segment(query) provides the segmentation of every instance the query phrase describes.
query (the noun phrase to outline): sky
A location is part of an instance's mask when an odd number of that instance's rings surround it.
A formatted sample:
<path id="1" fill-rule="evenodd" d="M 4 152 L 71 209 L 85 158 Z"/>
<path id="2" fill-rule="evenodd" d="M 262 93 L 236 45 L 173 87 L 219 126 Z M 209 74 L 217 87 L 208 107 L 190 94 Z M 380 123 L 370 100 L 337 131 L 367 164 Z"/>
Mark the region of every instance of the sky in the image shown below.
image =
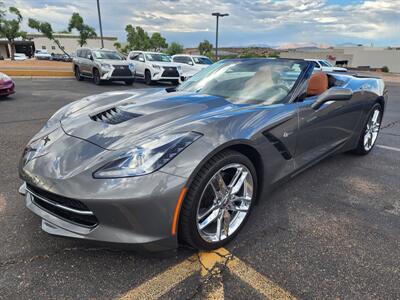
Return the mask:
<path id="1" fill-rule="evenodd" d="M 197 46 L 199 42 L 205 39 L 215 42 L 215 17 L 211 16 L 212 12 L 230 13 L 228 17 L 220 19 L 220 46 L 239 46 L 262 45 L 287 47 L 316 45 L 327 46 L 353 43 L 378 46 L 400 46 L 400 0 L 232 0 L 100 0 L 104 35 L 118 37 L 121 42 L 126 41 L 125 25 L 130 24 L 143 27 L 148 32 L 161 32 L 168 42 L 176 41 L 187 47 Z M 67 28 L 69 18 L 74 11 L 80 13 L 86 23 L 94 27 L 99 33 L 96 0 L 2 0 L 6 6 L 16 6 L 25 18 L 23 28 L 29 32 L 34 32 L 26 26 L 27 19 L 31 17 L 51 23 L 55 31 Z"/>

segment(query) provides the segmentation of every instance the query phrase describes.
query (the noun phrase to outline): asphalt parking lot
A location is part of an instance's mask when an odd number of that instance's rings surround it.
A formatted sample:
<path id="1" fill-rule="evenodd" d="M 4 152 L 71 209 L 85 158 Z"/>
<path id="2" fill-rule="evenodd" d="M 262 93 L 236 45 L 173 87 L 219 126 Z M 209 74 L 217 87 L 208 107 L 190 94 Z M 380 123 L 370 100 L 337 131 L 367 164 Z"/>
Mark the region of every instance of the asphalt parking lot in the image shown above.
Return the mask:
<path id="1" fill-rule="evenodd" d="M 17 94 L 0 102 L 0 299 L 88 299 L 149 298 L 162 295 L 162 298 L 197 299 L 213 296 L 217 298 L 224 294 L 227 299 L 289 298 L 308 299 L 400 299 L 400 83 L 388 83 L 390 97 L 377 146 L 369 156 L 361 157 L 345 154 L 329 158 L 283 185 L 256 206 L 249 221 L 236 240 L 229 244 L 223 254 L 198 254 L 188 249 L 159 254 L 144 254 L 81 241 L 54 237 L 41 231 L 39 218 L 25 208 L 23 198 L 17 191 L 21 182 L 18 178 L 17 165 L 24 146 L 58 108 L 74 100 L 93 94 L 111 90 L 132 88 L 119 83 L 96 86 L 88 81 L 78 82 L 72 79 L 16 79 Z M 201 272 L 192 266 L 200 262 Z M 134 88 L 146 87 L 136 82 Z"/>

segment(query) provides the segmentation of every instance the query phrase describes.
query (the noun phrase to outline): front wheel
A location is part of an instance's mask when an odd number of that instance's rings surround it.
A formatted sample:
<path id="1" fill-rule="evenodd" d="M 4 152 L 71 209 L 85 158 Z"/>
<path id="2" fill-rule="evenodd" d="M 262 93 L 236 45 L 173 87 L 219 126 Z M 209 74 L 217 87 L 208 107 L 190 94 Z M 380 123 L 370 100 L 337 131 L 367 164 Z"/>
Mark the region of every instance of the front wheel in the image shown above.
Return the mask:
<path id="1" fill-rule="evenodd" d="M 372 108 L 368 116 L 367 121 L 362 131 L 360 136 L 359 141 L 357 148 L 353 152 L 356 154 L 361 155 L 365 155 L 369 153 L 373 148 L 376 142 L 378 136 L 383 115 L 383 110 L 380 104 L 376 103 Z"/>
<path id="2" fill-rule="evenodd" d="M 253 204 L 256 198 L 257 184 L 257 177 L 255 169 L 251 161 L 245 156 L 235 151 L 227 150 L 216 155 L 207 162 L 198 173 L 190 186 L 186 197 L 181 209 L 179 229 L 179 236 L 180 240 L 198 249 L 207 250 L 216 249 L 226 244 L 236 236 L 243 226 L 248 218 Z"/>
<path id="3" fill-rule="evenodd" d="M 93 72 L 93 80 L 96 85 L 101 85 L 102 83 L 99 71 L 96 69 L 94 69 Z"/>
<path id="4" fill-rule="evenodd" d="M 151 85 L 153 82 L 151 76 L 151 74 L 149 70 L 146 70 L 145 73 L 145 84 L 147 85 Z"/>

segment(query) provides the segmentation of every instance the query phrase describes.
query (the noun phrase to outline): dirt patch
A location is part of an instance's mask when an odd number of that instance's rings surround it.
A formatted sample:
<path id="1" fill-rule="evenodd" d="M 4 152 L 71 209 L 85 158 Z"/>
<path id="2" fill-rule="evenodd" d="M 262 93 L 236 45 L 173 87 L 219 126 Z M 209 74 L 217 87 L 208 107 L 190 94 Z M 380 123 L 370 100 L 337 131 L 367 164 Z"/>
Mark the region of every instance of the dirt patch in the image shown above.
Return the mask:
<path id="1" fill-rule="evenodd" d="M 72 63 L 70 62 L 48 61 L 44 60 L 28 59 L 29 60 L 21 61 L 14 61 L 8 60 L 0 61 L 0 71 L 3 69 L 25 69 L 27 70 L 32 69 L 37 70 L 35 69 L 44 70 L 55 70 L 59 69 L 66 70 L 72 70 Z"/>
<path id="2" fill-rule="evenodd" d="M 0 194 L 0 214 L 4 212 L 6 207 L 6 203 L 5 198 L 3 194 Z"/>
<path id="3" fill-rule="evenodd" d="M 348 185 L 351 189 L 356 191 L 357 192 L 362 193 L 368 195 L 376 195 L 382 192 L 383 190 L 381 186 L 380 185 L 373 182 L 360 177 L 348 177 L 343 179 L 343 180 L 347 186 Z"/>

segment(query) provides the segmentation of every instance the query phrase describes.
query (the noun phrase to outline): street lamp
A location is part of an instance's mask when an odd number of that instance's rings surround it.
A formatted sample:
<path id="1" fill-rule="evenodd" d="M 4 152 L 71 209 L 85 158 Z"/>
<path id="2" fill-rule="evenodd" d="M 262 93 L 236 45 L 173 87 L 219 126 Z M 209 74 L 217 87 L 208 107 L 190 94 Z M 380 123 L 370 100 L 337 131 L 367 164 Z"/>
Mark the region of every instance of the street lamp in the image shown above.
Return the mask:
<path id="1" fill-rule="evenodd" d="M 219 17 L 223 17 L 228 16 L 230 15 L 226 13 L 225 14 L 217 13 L 211 13 L 213 14 L 211 15 L 216 17 L 216 37 L 215 54 L 215 58 L 217 62 L 218 60 L 218 37 L 219 21 Z"/>
<path id="2" fill-rule="evenodd" d="M 100 29 L 101 43 L 102 48 L 104 48 L 104 42 L 103 38 L 102 25 L 101 19 L 100 6 L 99 0 L 97 0 L 97 8 L 98 12 L 99 24 Z"/>

